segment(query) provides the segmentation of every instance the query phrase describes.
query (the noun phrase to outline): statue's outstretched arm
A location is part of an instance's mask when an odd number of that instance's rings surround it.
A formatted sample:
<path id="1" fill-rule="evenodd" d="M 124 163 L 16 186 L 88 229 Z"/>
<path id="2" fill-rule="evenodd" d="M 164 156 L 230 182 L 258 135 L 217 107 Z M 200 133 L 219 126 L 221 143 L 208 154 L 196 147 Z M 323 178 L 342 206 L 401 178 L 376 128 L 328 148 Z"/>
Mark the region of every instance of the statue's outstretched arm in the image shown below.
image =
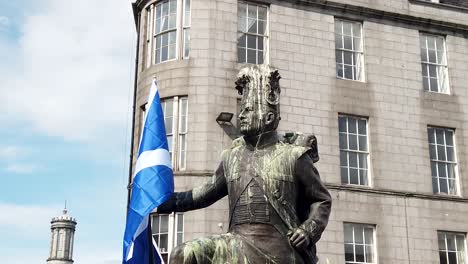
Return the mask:
<path id="1" fill-rule="evenodd" d="M 221 163 L 212 178 L 204 184 L 186 192 L 176 192 L 164 203 L 158 207 L 157 212 L 162 213 L 183 212 L 207 207 L 219 200 L 228 194 L 226 180 L 224 174 L 223 164 Z"/>
<path id="2" fill-rule="evenodd" d="M 308 215 L 299 216 L 303 222 L 300 227 L 307 232 L 312 243 L 314 244 L 318 241 L 328 222 L 332 202 L 330 194 L 321 180 L 317 170 L 314 166 L 313 161 L 308 154 L 303 154 L 298 160 L 296 164 L 296 175 L 300 183 L 298 201 L 301 201 L 298 207 L 298 212 L 307 213 L 308 211 Z"/>

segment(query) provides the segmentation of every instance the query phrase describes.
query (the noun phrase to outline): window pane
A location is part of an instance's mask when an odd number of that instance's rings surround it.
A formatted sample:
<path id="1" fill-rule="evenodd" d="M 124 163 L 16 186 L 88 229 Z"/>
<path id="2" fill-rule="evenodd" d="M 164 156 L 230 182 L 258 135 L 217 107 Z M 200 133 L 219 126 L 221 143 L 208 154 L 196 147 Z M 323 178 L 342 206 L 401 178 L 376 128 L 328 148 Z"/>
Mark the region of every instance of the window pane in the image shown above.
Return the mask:
<path id="1" fill-rule="evenodd" d="M 459 263 L 457 261 L 456 252 L 448 252 L 448 260 L 450 264 L 455 263 L 455 264 Z"/>
<path id="2" fill-rule="evenodd" d="M 247 48 L 256 50 L 257 37 L 255 36 L 247 35 Z"/>
<path id="3" fill-rule="evenodd" d="M 161 234 L 160 237 L 159 243 L 158 245 L 162 252 L 167 252 L 168 250 L 168 234 Z"/>
<path id="4" fill-rule="evenodd" d="M 340 151 L 340 166 L 347 166 L 347 152 L 343 151 Z"/>
<path id="5" fill-rule="evenodd" d="M 353 61 L 352 56 L 353 58 L 353 53 L 351 52 L 343 52 L 344 59 L 344 63 L 349 65 L 353 65 Z"/>
<path id="6" fill-rule="evenodd" d="M 335 48 L 338 49 L 342 49 L 343 47 L 343 43 L 342 36 L 338 34 L 335 34 Z"/>
<path id="7" fill-rule="evenodd" d="M 445 161 L 446 159 L 445 147 L 443 146 L 437 146 L 437 150 L 438 160 L 442 160 Z"/>
<path id="8" fill-rule="evenodd" d="M 163 233 L 169 232 L 168 231 L 168 224 L 169 216 L 167 215 L 160 215 L 160 222 L 161 220 L 160 227 L 160 232 Z"/>
<path id="9" fill-rule="evenodd" d="M 258 6 L 258 19 L 265 20 L 267 20 L 267 8 L 262 6 Z"/>
<path id="10" fill-rule="evenodd" d="M 351 244 L 345 244 L 345 260 L 348 261 L 354 261 L 354 254 L 353 245 Z"/>
<path id="11" fill-rule="evenodd" d="M 252 19 L 250 18 L 247 20 L 248 24 L 248 32 L 251 33 L 257 33 L 257 23 L 256 19 Z"/>
<path id="12" fill-rule="evenodd" d="M 444 178 L 440 179 L 439 178 L 439 182 L 440 190 L 438 190 L 442 193 L 448 193 L 446 194 L 450 193 L 448 191 L 447 180 Z"/>
<path id="13" fill-rule="evenodd" d="M 182 214 L 177 214 L 177 232 L 182 232 L 183 230 L 184 215 Z"/>
<path id="14" fill-rule="evenodd" d="M 359 130 L 358 128 L 359 134 L 364 135 L 368 134 L 367 133 L 367 127 L 366 122 L 367 124 L 366 120 L 360 119 L 358 120 L 358 124 Z"/>
<path id="15" fill-rule="evenodd" d="M 360 184 L 359 179 L 358 170 L 356 169 L 350 168 L 349 171 L 350 175 L 349 176 L 350 180 L 349 181 L 350 184 Z"/>
<path id="16" fill-rule="evenodd" d="M 352 50 L 352 37 L 348 36 L 343 36 L 344 44 L 344 49 L 347 49 Z"/>
<path id="17" fill-rule="evenodd" d="M 365 229 L 364 227 L 365 239 L 365 243 L 368 244 L 373 244 L 373 229 L 368 227 L 366 227 Z"/>
<path id="18" fill-rule="evenodd" d="M 441 252 L 443 251 L 439 252 L 440 260 L 440 264 L 448 264 L 447 259 L 447 257 L 446 252 Z"/>
<path id="19" fill-rule="evenodd" d="M 359 149 L 357 147 L 357 135 L 349 134 L 349 149 L 355 150 Z"/>
<path id="20" fill-rule="evenodd" d="M 347 118 L 345 117 L 340 116 L 338 119 L 339 123 L 339 132 L 346 132 L 347 130 L 347 126 L 346 121 L 347 123 Z"/>
<path id="21" fill-rule="evenodd" d="M 257 61 L 258 59 L 257 64 L 263 64 L 264 60 L 264 55 L 263 51 L 258 51 L 258 56 Z"/>
<path id="22" fill-rule="evenodd" d="M 339 144 L 341 149 L 348 149 L 347 139 L 347 135 L 344 133 L 340 133 L 339 136 Z"/>
<path id="23" fill-rule="evenodd" d="M 430 159 L 437 159 L 436 150 L 436 149 L 435 145 L 431 145 L 433 144 L 429 145 L 430 157 Z"/>
<path id="24" fill-rule="evenodd" d="M 344 65 L 342 64 L 336 64 L 337 76 L 337 77 L 344 78 Z"/>
<path id="25" fill-rule="evenodd" d="M 364 240 L 363 231 L 364 230 L 363 226 L 356 226 L 355 225 L 354 230 L 355 243 L 363 244 Z"/>
<path id="26" fill-rule="evenodd" d="M 152 231 L 153 234 L 159 233 L 159 216 L 153 216 Z"/>
<path id="27" fill-rule="evenodd" d="M 247 63 L 257 64 L 255 63 L 257 63 L 256 58 L 257 58 L 256 55 L 256 51 L 251 49 L 247 49 Z"/>
<path id="28" fill-rule="evenodd" d="M 372 263 L 373 261 L 373 248 L 370 246 L 365 246 L 366 254 L 365 253 L 366 258 L 366 260 L 365 258 L 366 263 Z"/>
<path id="29" fill-rule="evenodd" d="M 184 57 L 189 57 L 190 51 L 190 29 L 185 29 L 184 32 Z"/>
<path id="30" fill-rule="evenodd" d="M 438 168 L 438 176 L 441 177 L 447 177 L 446 166 L 446 164 L 444 163 L 440 162 L 437 164 Z"/>
<path id="31" fill-rule="evenodd" d="M 341 176 L 341 181 L 342 183 L 346 183 L 348 184 L 350 183 L 348 179 L 348 168 L 344 167 L 342 167 L 340 168 Z"/>
<path id="32" fill-rule="evenodd" d="M 450 130 L 445 130 L 446 140 L 446 144 L 450 146 L 453 146 L 454 145 L 453 138 L 453 132 Z"/>
<path id="33" fill-rule="evenodd" d="M 447 154 L 447 160 L 450 161 L 455 161 L 454 152 L 454 147 L 448 147 L 446 148 Z"/>
<path id="34" fill-rule="evenodd" d="M 246 50 L 247 49 L 238 47 L 238 62 L 244 63 L 245 61 L 246 63 Z"/>
<path id="35" fill-rule="evenodd" d="M 263 21 L 259 20 L 258 23 L 258 34 L 262 35 L 265 34 L 266 28 L 266 21 Z"/>
<path id="36" fill-rule="evenodd" d="M 359 167 L 361 168 L 365 168 L 365 169 L 369 168 L 367 166 L 367 158 L 368 154 L 359 154 Z"/>
<path id="37" fill-rule="evenodd" d="M 367 170 L 359 170 L 359 184 L 362 185 L 368 185 L 367 174 Z"/>
<path id="38" fill-rule="evenodd" d="M 349 116 L 348 121 L 348 125 L 349 133 L 353 133 L 356 134 L 357 132 L 356 123 L 356 119 L 354 118 L 350 118 Z"/>
<path id="39" fill-rule="evenodd" d="M 350 167 L 358 168 L 357 167 L 357 158 L 358 154 L 353 152 L 349 152 L 349 163 Z"/>
<path id="40" fill-rule="evenodd" d="M 252 4 L 248 4 L 247 6 L 248 10 L 247 13 L 249 18 L 256 18 L 257 16 L 257 6 Z"/>
<path id="41" fill-rule="evenodd" d="M 439 191 L 438 178 L 434 177 L 432 177 L 432 183 L 433 189 L 433 193 L 439 193 Z"/>
<path id="42" fill-rule="evenodd" d="M 359 136 L 359 150 L 363 151 L 367 151 L 367 137 L 365 136 Z"/>
<path id="43" fill-rule="evenodd" d="M 177 233 L 177 237 L 176 246 L 177 246 L 183 243 L 183 233 Z"/>
<path id="44" fill-rule="evenodd" d="M 364 260 L 364 246 L 362 245 L 355 245 L 356 255 L 356 261 L 359 262 L 364 262 L 365 258 Z"/>

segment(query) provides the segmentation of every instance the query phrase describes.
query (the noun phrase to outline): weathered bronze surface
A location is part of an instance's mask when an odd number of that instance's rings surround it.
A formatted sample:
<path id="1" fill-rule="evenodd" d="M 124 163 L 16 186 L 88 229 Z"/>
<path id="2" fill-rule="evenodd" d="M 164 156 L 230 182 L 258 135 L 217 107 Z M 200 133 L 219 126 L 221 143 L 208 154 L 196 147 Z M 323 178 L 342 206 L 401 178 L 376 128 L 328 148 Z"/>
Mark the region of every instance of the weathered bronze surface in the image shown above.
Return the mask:
<path id="1" fill-rule="evenodd" d="M 167 202 L 158 208 L 158 213 L 181 212 L 207 207 L 227 195 L 229 199 L 229 233 L 222 235 L 216 235 L 187 242 L 174 249 L 170 258 L 170 264 L 225 264 L 308 263 L 317 263 L 315 246 L 327 224 L 331 207 L 331 196 L 321 181 L 318 172 L 312 164 L 318 160 L 316 140 L 314 136 L 297 133 L 292 133 L 280 138 L 276 131 L 280 119 L 279 98 L 280 94 L 279 73 L 267 65 L 245 67 L 239 73 L 236 88 L 242 96 L 240 119 L 240 131 L 244 136 L 233 141 L 231 148 L 223 151 L 222 160 L 211 181 L 188 192 L 175 193 Z"/>

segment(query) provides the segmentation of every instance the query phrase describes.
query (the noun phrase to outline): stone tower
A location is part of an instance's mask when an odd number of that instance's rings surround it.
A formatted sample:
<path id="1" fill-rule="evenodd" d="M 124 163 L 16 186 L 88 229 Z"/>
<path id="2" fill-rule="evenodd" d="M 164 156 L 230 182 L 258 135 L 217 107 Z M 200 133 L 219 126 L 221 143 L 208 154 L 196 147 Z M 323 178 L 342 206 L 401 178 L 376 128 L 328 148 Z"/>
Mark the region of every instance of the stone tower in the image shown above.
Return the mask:
<path id="1" fill-rule="evenodd" d="M 74 235 L 76 224 L 77 224 L 76 219 L 72 218 L 68 213 L 67 209 L 65 208 L 62 215 L 57 217 L 52 218 L 51 223 L 51 232 L 52 234 L 51 241 L 49 258 L 47 260 L 47 264 L 71 264 L 74 262 L 72 258 L 73 256 L 73 251 Z"/>

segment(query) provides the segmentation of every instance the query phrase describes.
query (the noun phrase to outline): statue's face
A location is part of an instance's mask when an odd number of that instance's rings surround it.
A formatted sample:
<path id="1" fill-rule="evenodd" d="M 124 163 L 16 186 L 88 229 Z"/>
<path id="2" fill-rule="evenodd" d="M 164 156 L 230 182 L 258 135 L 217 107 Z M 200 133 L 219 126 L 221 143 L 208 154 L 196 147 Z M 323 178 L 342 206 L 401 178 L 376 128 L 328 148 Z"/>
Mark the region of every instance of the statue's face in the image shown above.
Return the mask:
<path id="1" fill-rule="evenodd" d="M 264 132 L 266 132 L 266 122 L 265 118 L 262 114 L 262 112 L 259 108 L 260 105 L 253 104 L 248 102 L 244 102 L 241 106 L 241 110 L 239 115 L 240 125 L 240 131 L 243 135 L 248 136 L 254 136 L 259 135 Z"/>

